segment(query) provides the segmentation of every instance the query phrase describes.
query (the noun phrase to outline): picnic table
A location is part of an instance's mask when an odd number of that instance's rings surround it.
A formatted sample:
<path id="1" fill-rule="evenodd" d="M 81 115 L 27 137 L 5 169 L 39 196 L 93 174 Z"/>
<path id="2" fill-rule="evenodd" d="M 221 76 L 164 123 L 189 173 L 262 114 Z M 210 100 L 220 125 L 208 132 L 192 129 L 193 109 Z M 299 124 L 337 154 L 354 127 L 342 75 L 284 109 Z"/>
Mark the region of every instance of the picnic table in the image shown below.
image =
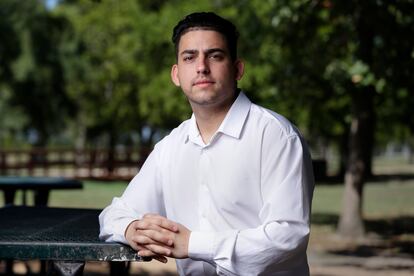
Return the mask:
<path id="1" fill-rule="evenodd" d="M 51 190 L 70 189 L 82 189 L 83 185 L 81 181 L 73 179 L 69 179 L 60 177 L 26 177 L 4 176 L 0 176 L 0 190 L 2 190 L 4 194 L 4 200 L 6 205 L 14 205 L 15 195 L 17 190 L 22 190 L 22 204 L 27 205 L 26 191 L 30 190 L 34 191 L 34 205 L 41 206 L 46 206 L 48 202 L 49 194 Z"/>
<path id="2" fill-rule="evenodd" d="M 48 263 L 41 273 L 42 275 L 46 274 L 53 275 L 57 272 L 60 275 L 77 275 L 82 274 L 85 261 L 111 261 L 111 274 L 116 275 L 127 274 L 126 262 L 133 261 L 145 261 L 151 259 L 145 259 L 137 255 L 135 251 L 129 246 L 117 243 L 109 243 L 98 240 L 99 228 L 98 216 L 101 210 L 88 209 L 59 208 L 16 206 L 7 206 L 0 209 L 0 260 L 42 260 Z"/>

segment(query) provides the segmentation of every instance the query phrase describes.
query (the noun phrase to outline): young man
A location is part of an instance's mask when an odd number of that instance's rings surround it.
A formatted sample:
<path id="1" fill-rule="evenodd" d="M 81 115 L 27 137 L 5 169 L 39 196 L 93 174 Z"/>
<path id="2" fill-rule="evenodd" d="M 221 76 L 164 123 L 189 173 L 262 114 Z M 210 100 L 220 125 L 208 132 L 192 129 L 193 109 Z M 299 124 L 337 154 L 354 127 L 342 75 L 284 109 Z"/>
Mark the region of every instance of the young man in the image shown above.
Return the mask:
<path id="1" fill-rule="evenodd" d="M 282 116 L 251 103 L 242 91 L 237 89 L 237 81 L 241 79 L 244 69 L 243 62 L 237 59 L 237 31 L 232 23 L 212 13 L 195 13 L 189 15 L 174 28 L 173 39 L 176 49 L 177 63 L 172 66 L 171 75 L 174 84 L 181 87 L 193 110 L 193 115 L 157 144 L 138 174 L 131 182 L 121 197 L 115 199 L 100 215 L 101 239 L 129 244 L 142 256 L 150 256 L 162 262 L 166 261 L 165 256 L 176 258 L 178 272 L 182 275 L 309 275 L 306 253 L 310 228 L 310 211 L 313 188 L 313 177 L 309 153 L 298 131 Z"/>

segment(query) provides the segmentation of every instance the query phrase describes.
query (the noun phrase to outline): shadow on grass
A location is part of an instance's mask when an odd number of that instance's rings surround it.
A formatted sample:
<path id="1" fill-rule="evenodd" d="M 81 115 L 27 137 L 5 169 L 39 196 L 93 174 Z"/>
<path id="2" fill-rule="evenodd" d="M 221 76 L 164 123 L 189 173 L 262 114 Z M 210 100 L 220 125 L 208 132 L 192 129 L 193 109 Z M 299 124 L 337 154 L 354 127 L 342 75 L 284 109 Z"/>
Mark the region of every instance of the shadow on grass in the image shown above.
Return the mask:
<path id="1" fill-rule="evenodd" d="M 383 242 L 374 245 L 370 244 L 364 244 L 352 247 L 352 248 L 330 252 L 334 254 L 345 255 L 360 257 L 366 257 L 382 255 L 409 255 L 414 256 L 414 216 L 400 216 L 400 217 L 381 219 L 370 219 L 364 220 L 365 227 L 367 233 L 374 233 L 380 237 Z M 335 228 L 338 223 L 338 215 L 334 214 L 329 214 L 317 213 L 312 215 L 312 224 L 317 225 L 327 225 Z M 402 235 L 412 236 L 408 239 L 401 240 Z"/>
<path id="2" fill-rule="evenodd" d="M 366 182 L 379 183 L 393 181 L 401 181 L 414 180 L 414 174 L 408 173 L 405 173 L 401 174 L 378 174 L 367 177 Z M 316 183 L 319 185 L 343 185 L 344 181 L 344 176 L 342 175 L 333 175 L 331 176 L 327 176 L 316 179 Z"/>
<path id="3" fill-rule="evenodd" d="M 368 233 L 375 233 L 380 236 L 385 238 L 397 235 L 408 234 L 414 234 L 414 216 L 400 216 L 400 217 L 381 219 L 372 219 L 364 220 L 365 227 Z M 321 225 L 337 226 L 339 217 L 335 214 L 317 213 L 312 215 L 312 224 Z"/>

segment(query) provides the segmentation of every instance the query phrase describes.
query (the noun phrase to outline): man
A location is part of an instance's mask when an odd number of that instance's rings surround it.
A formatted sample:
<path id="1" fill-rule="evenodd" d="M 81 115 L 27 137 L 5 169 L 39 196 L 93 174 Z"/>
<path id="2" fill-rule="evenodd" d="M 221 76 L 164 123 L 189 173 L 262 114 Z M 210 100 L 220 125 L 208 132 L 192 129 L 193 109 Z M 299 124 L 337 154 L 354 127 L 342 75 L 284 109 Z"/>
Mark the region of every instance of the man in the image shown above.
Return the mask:
<path id="1" fill-rule="evenodd" d="M 172 81 L 184 91 L 194 114 L 157 144 L 138 174 L 131 182 L 121 197 L 115 199 L 100 215 L 101 232 L 100 237 L 105 240 L 125 243 L 137 250 L 139 255 L 152 257 L 166 263 L 166 256 L 176 258 L 178 272 L 182 275 L 309 275 L 306 252 L 310 228 L 310 209 L 313 190 L 313 178 L 310 155 L 298 131 L 282 116 L 251 103 L 244 93 L 237 88 L 237 82 L 243 76 L 244 64 L 237 57 L 237 32 L 233 24 L 213 13 L 195 13 L 187 16 L 174 28 L 173 39 L 176 49 L 177 62 L 172 67 L 171 73 Z"/>

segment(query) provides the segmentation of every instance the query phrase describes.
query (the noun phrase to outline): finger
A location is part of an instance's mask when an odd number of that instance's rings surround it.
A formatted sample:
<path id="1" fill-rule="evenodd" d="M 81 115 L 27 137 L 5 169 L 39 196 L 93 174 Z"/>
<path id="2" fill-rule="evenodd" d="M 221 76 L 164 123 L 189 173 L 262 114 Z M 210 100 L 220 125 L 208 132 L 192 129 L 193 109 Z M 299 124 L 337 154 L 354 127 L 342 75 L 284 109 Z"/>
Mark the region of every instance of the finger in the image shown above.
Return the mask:
<path id="1" fill-rule="evenodd" d="M 141 247 L 135 242 L 131 242 L 129 245 L 136 251 L 138 252 L 142 247 Z"/>
<path id="2" fill-rule="evenodd" d="M 145 258 L 145 257 L 149 257 L 158 261 L 162 263 L 167 263 L 168 261 L 168 259 L 166 257 L 158 255 L 142 246 L 138 246 L 140 245 L 136 246 L 139 248 L 138 253 L 137 251 L 138 256 Z"/>
<path id="3" fill-rule="evenodd" d="M 139 245 L 145 245 L 150 244 L 152 243 L 157 244 L 158 242 L 152 239 L 149 235 L 144 233 L 144 231 L 140 231 L 140 234 L 135 235 L 131 238 L 133 242 L 137 243 Z M 146 232 L 148 232 L 147 230 Z"/>
<path id="4" fill-rule="evenodd" d="M 168 259 L 166 257 L 159 255 L 158 255 L 151 251 L 146 249 L 143 249 L 138 252 L 138 255 L 145 258 L 145 257 L 149 257 L 163 263 L 167 263 Z"/>
<path id="5" fill-rule="evenodd" d="M 152 258 L 162 263 L 167 263 L 168 261 L 168 259 L 167 258 L 163 256 L 158 255 Z"/>
<path id="6" fill-rule="evenodd" d="M 145 215 L 141 221 L 145 221 L 149 223 L 154 224 L 165 229 L 167 229 L 171 231 L 176 232 L 178 231 L 178 224 L 164 217 L 157 214 L 154 214 L 150 213 Z"/>
<path id="7" fill-rule="evenodd" d="M 162 246 L 155 244 L 148 244 L 150 245 L 146 245 L 146 248 L 152 252 L 158 254 L 158 255 L 167 256 L 171 256 L 172 254 L 172 248 L 164 246 Z"/>
<path id="8" fill-rule="evenodd" d="M 169 231 L 161 231 L 161 232 L 150 230 L 142 230 L 136 233 L 140 233 L 136 235 L 131 239 L 141 244 L 152 244 L 150 243 L 159 244 L 163 244 L 167 246 L 171 246 L 173 245 L 174 237 Z"/>
<path id="9" fill-rule="evenodd" d="M 161 229 L 163 229 L 159 224 L 158 226 L 158 221 L 157 221 L 153 219 L 145 219 L 138 221 L 135 225 L 134 223 L 134 227 L 136 231 L 143 230 L 152 230 L 161 231 Z"/>

